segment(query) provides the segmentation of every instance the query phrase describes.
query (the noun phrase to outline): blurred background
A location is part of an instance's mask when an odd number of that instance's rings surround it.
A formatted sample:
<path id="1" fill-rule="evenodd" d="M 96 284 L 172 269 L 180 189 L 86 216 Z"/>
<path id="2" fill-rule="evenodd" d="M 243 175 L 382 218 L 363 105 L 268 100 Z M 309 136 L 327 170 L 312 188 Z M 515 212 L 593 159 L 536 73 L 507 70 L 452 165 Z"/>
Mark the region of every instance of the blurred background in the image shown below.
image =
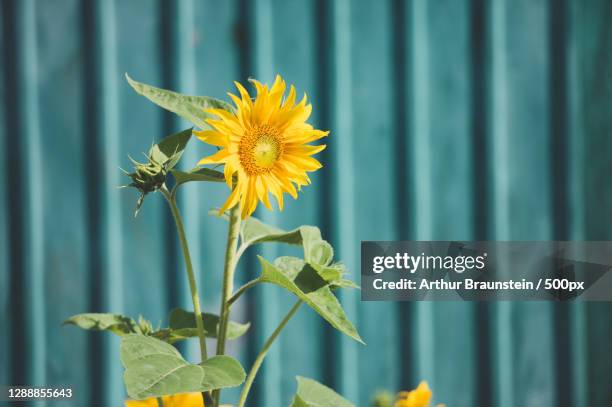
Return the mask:
<path id="1" fill-rule="evenodd" d="M 126 71 L 136 80 L 188 93 L 220 97 L 251 76 L 269 82 L 278 72 L 312 100 L 315 126 L 332 130 L 323 159 L 325 165 L 297 201 L 289 201 L 283 213 L 260 213 L 266 220 L 288 229 L 306 223 L 320 226 L 358 282 L 360 240 L 430 239 L 445 240 L 604 240 L 612 238 L 612 2 L 604 0 L 358 0 L 38 0 L 0 0 L 0 139 L 3 155 L 0 176 L 0 384 L 72 385 L 77 399 L 48 405 L 120 406 L 124 397 L 117 338 L 59 325 L 70 315 L 82 312 L 117 312 L 163 322 L 171 306 L 190 307 L 182 262 L 169 212 L 159 195 L 148 196 L 138 218 L 132 217 L 138 193 L 115 188 L 128 182 L 118 167 L 129 168 L 128 154 L 138 158 L 156 139 L 189 126 L 134 93 L 123 78 Z M 364 347 L 339 335 L 309 308 L 303 307 L 273 348 L 258 378 L 250 406 L 288 406 L 298 374 L 322 381 L 363 407 L 377 390 L 413 389 L 422 378 L 428 380 L 437 401 L 452 406 L 612 406 L 612 304 L 603 303 L 361 303 L 357 292 L 341 298 L 368 345 Z M 188 185 L 180 197 L 207 311 L 217 312 L 226 224 L 206 212 L 224 201 L 229 193 L 224 185 Z M 233 318 L 254 323 L 248 339 L 233 343 L 230 351 L 248 366 L 293 299 L 273 286 L 255 289 L 234 308 Z M 208 149 L 194 140 L 183 161 L 190 169 Z M 253 252 L 237 274 L 240 283 L 258 274 Z M 287 251 L 267 246 L 262 254 L 270 259 Z M 182 349 L 196 361 L 195 342 Z M 236 390 L 223 392 L 228 402 L 236 402 Z"/>

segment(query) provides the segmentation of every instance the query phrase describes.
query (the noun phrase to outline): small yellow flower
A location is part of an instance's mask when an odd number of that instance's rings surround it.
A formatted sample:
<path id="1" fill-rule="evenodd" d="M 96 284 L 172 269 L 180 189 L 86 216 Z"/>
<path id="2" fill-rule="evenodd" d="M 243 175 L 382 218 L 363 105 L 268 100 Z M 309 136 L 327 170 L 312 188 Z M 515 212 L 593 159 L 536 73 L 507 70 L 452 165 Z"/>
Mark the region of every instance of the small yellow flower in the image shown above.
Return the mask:
<path id="1" fill-rule="evenodd" d="M 295 88 L 291 86 L 288 96 L 284 98 L 286 87 L 285 81 L 278 75 L 271 88 L 252 79 L 258 95 L 253 101 L 245 88 L 240 83 L 234 82 L 241 97 L 229 94 L 236 106 L 236 113 L 231 113 L 222 109 L 206 109 L 219 118 L 206 120 L 214 129 L 193 132 L 199 139 L 207 143 L 221 148 L 217 153 L 201 160 L 198 165 L 219 163 L 225 165 L 224 169 L 225 179 L 232 192 L 220 211 L 223 212 L 240 203 L 242 219 L 251 216 L 260 200 L 270 210 L 269 192 L 277 199 L 281 211 L 283 207 L 283 193 L 289 193 L 295 200 L 301 187 L 311 183 L 307 173 L 319 169 L 322 165 L 313 156 L 324 149 L 326 145 L 309 145 L 309 143 L 327 136 L 329 132 L 315 129 L 306 122 L 311 113 L 311 105 L 307 103 L 306 94 L 297 105 Z M 234 186 L 234 179 L 236 174 L 237 180 Z"/>
<path id="2" fill-rule="evenodd" d="M 180 394 L 162 397 L 163 406 L 159 406 L 157 398 L 151 398 L 144 400 L 125 400 L 125 407 L 204 407 L 204 404 L 201 393 L 186 393 L 184 394 Z"/>
<path id="3" fill-rule="evenodd" d="M 428 407 L 432 396 L 432 393 L 426 381 L 422 381 L 416 389 L 408 392 L 400 392 L 397 397 L 394 407 Z M 440 404 L 436 407 L 444 407 L 444 405 Z"/>

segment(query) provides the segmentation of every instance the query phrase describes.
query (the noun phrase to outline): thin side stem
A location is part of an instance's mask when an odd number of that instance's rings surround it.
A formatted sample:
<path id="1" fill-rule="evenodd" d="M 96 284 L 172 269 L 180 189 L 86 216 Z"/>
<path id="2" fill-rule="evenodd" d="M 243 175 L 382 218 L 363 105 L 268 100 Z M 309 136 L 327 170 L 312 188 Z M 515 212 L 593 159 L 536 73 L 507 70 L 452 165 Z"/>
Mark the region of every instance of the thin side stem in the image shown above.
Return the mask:
<path id="1" fill-rule="evenodd" d="M 224 267 L 224 272 L 221 303 L 219 328 L 216 355 L 224 355 L 225 349 L 230 311 L 230 305 L 228 302 L 233 292 L 234 274 L 238 258 L 236 255 L 241 222 L 240 209 L 238 204 L 230 210 L 227 242 L 226 249 Z M 214 406 L 219 406 L 221 391 L 216 389 L 213 393 Z"/>
<path id="2" fill-rule="evenodd" d="M 251 288 L 257 284 L 261 281 L 259 277 L 248 282 L 239 288 L 231 297 L 227 302 L 229 307 L 230 306 L 239 299 L 241 295 L 245 293 L 247 290 Z"/>
<path id="3" fill-rule="evenodd" d="M 302 304 L 302 300 L 298 300 L 290 310 L 264 344 L 262 349 L 258 355 L 247 377 L 241 393 L 237 407 L 244 407 L 245 403 L 254 380 L 265 358 L 265 357 L 271 346 L 285 326 L 297 311 Z"/>
<path id="4" fill-rule="evenodd" d="M 203 363 L 208 358 L 207 353 L 203 318 L 197 289 L 197 285 L 193 268 L 189 249 L 186 237 L 183 223 L 178 206 L 176 204 L 175 198 L 171 195 L 164 185 L 160 190 L 166 199 L 171 209 L 176 226 L 182 250 L 184 257 L 194 311 L 195 317 L 195 321 L 199 339 L 201 359 Z"/>

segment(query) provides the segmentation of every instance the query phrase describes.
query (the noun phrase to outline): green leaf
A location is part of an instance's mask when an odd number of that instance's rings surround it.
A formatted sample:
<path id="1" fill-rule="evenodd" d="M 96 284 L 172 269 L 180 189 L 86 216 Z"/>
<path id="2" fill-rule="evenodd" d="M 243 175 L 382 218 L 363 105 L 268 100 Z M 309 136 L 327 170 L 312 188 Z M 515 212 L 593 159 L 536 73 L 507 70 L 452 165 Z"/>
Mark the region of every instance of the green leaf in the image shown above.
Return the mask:
<path id="1" fill-rule="evenodd" d="M 75 325 L 83 329 L 97 331 L 109 331 L 120 336 L 131 333 L 136 333 L 138 328 L 136 322 L 130 318 L 119 314 L 99 313 L 84 313 L 75 315 L 67 319 L 63 324 Z"/>
<path id="2" fill-rule="evenodd" d="M 348 336 L 362 343 L 363 342 L 354 326 L 348 319 L 339 302 L 332 292 L 328 282 L 309 264 L 300 259 L 292 257 L 279 257 L 272 265 L 262 257 L 258 256 L 260 262 L 262 266 L 262 274 L 258 280 L 274 284 L 286 289 L 301 299 L 333 326 Z"/>
<path id="3" fill-rule="evenodd" d="M 343 288 L 360 289 L 360 286 L 354 282 L 350 280 L 346 279 L 339 279 L 341 280 L 334 281 L 332 284 L 333 287 Z"/>
<path id="4" fill-rule="evenodd" d="M 196 329 L 194 313 L 179 308 L 175 308 L 170 312 L 169 319 L 169 328 L 173 330 L 194 330 Z M 219 316 L 214 314 L 205 313 L 203 314 L 204 322 L 204 328 L 206 332 L 206 336 L 212 338 L 217 338 L 219 322 Z M 231 340 L 235 339 L 245 334 L 250 327 L 250 323 L 243 324 L 231 321 L 230 320 L 228 327 L 227 338 Z M 197 330 L 194 336 L 197 336 Z"/>
<path id="5" fill-rule="evenodd" d="M 263 242 L 273 241 L 297 245 L 302 244 L 302 237 L 300 232 L 300 228 L 298 228 L 288 232 L 267 224 L 254 217 L 250 217 L 242 221 L 241 226 L 240 235 L 243 243 L 248 246 Z"/>
<path id="6" fill-rule="evenodd" d="M 188 172 L 184 172 L 179 170 L 172 170 L 172 173 L 175 178 L 176 184 L 178 186 L 187 182 L 196 181 L 221 182 L 225 182 L 224 173 L 212 169 L 206 168 L 198 168 Z"/>
<path id="7" fill-rule="evenodd" d="M 124 379 L 128 395 L 134 399 L 140 400 L 148 398 L 181 393 L 209 391 L 222 388 L 238 386 L 245 380 L 245 372 L 239 362 L 229 356 L 215 356 L 198 365 L 187 362 L 173 346 L 154 338 L 140 335 L 127 335 L 122 338 L 120 351 L 121 355 L 121 360 L 125 368 Z"/>
<path id="8" fill-rule="evenodd" d="M 302 245 L 304 250 L 304 259 L 308 262 L 327 266 L 333 258 L 333 248 L 329 243 L 322 239 L 320 230 L 317 227 L 305 225 L 290 231 L 285 231 L 265 223 L 253 217 L 250 217 L 241 223 L 241 236 L 242 242 L 248 246 L 264 242 L 279 242 L 297 245 Z"/>
<path id="9" fill-rule="evenodd" d="M 166 137 L 158 143 L 153 145 L 149 151 L 148 157 L 159 164 L 163 164 L 165 169 L 168 170 L 174 168 L 180 159 L 192 135 L 192 128 L 190 128 Z"/>
<path id="10" fill-rule="evenodd" d="M 293 399 L 290 407 L 309 407 L 310 405 L 306 402 L 298 395 L 296 394 Z"/>
<path id="11" fill-rule="evenodd" d="M 159 106 L 174 113 L 191 122 L 199 128 L 211 128 L 204 120 L 217 117 L 203 111 L 204 109 L 213 108 L 218 108 L 233 112 L 234 109 L 232 105 L 224 101 L 215 98 L 202 96 L 190 96 L 140 83 L 131 79 L 126 73 L 126 79 L 135 91 Z"/>
<path id="12" fill-rule="evenodd" d="M 326 281 L 330 283 L 333 283 L 342 279 L 342 276 L 346 273 L 346 269 L 344 265 L 340 263 L 333 264 L 329 266 L 324 266 L 314 263 L 309 263 L 310 266 L 315 269 L 320 276 Z"/>
<path id="13" fill-rule="evenodd" d="M 355 407 L 355 405 L 344 398 L 330 388 L 314 380 L 305 377 L 297 376 L 298 387 L 297 392 L 290 407 Z"/>
<path id="14" fill-rule="evenodd" d="M 162 328 L 152 333 L 150 336 L 163 341 L 170 344 L 173 344 L 179 341 L 188 339 L 198 337 L 197 329 L 193 328 L 179 329 L 178 330 L 167 328 Z"/>

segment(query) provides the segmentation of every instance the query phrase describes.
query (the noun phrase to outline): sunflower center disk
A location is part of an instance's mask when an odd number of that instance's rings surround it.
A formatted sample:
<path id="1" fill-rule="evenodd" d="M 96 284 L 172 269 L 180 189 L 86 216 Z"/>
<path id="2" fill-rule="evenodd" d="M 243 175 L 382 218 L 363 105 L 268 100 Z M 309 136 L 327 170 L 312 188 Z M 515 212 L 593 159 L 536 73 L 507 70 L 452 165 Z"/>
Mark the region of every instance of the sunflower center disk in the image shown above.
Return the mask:
<path id="1" fill-rule="evenodd" d="M 244 135 L 240 143 L 239 150 L 240 161 L 245 171 L 250 175 L 268 172 L 272 169 L 282 153 L 282 144 L 277 130 L 269 125 L 263 125 L 252 129 Z"/>

